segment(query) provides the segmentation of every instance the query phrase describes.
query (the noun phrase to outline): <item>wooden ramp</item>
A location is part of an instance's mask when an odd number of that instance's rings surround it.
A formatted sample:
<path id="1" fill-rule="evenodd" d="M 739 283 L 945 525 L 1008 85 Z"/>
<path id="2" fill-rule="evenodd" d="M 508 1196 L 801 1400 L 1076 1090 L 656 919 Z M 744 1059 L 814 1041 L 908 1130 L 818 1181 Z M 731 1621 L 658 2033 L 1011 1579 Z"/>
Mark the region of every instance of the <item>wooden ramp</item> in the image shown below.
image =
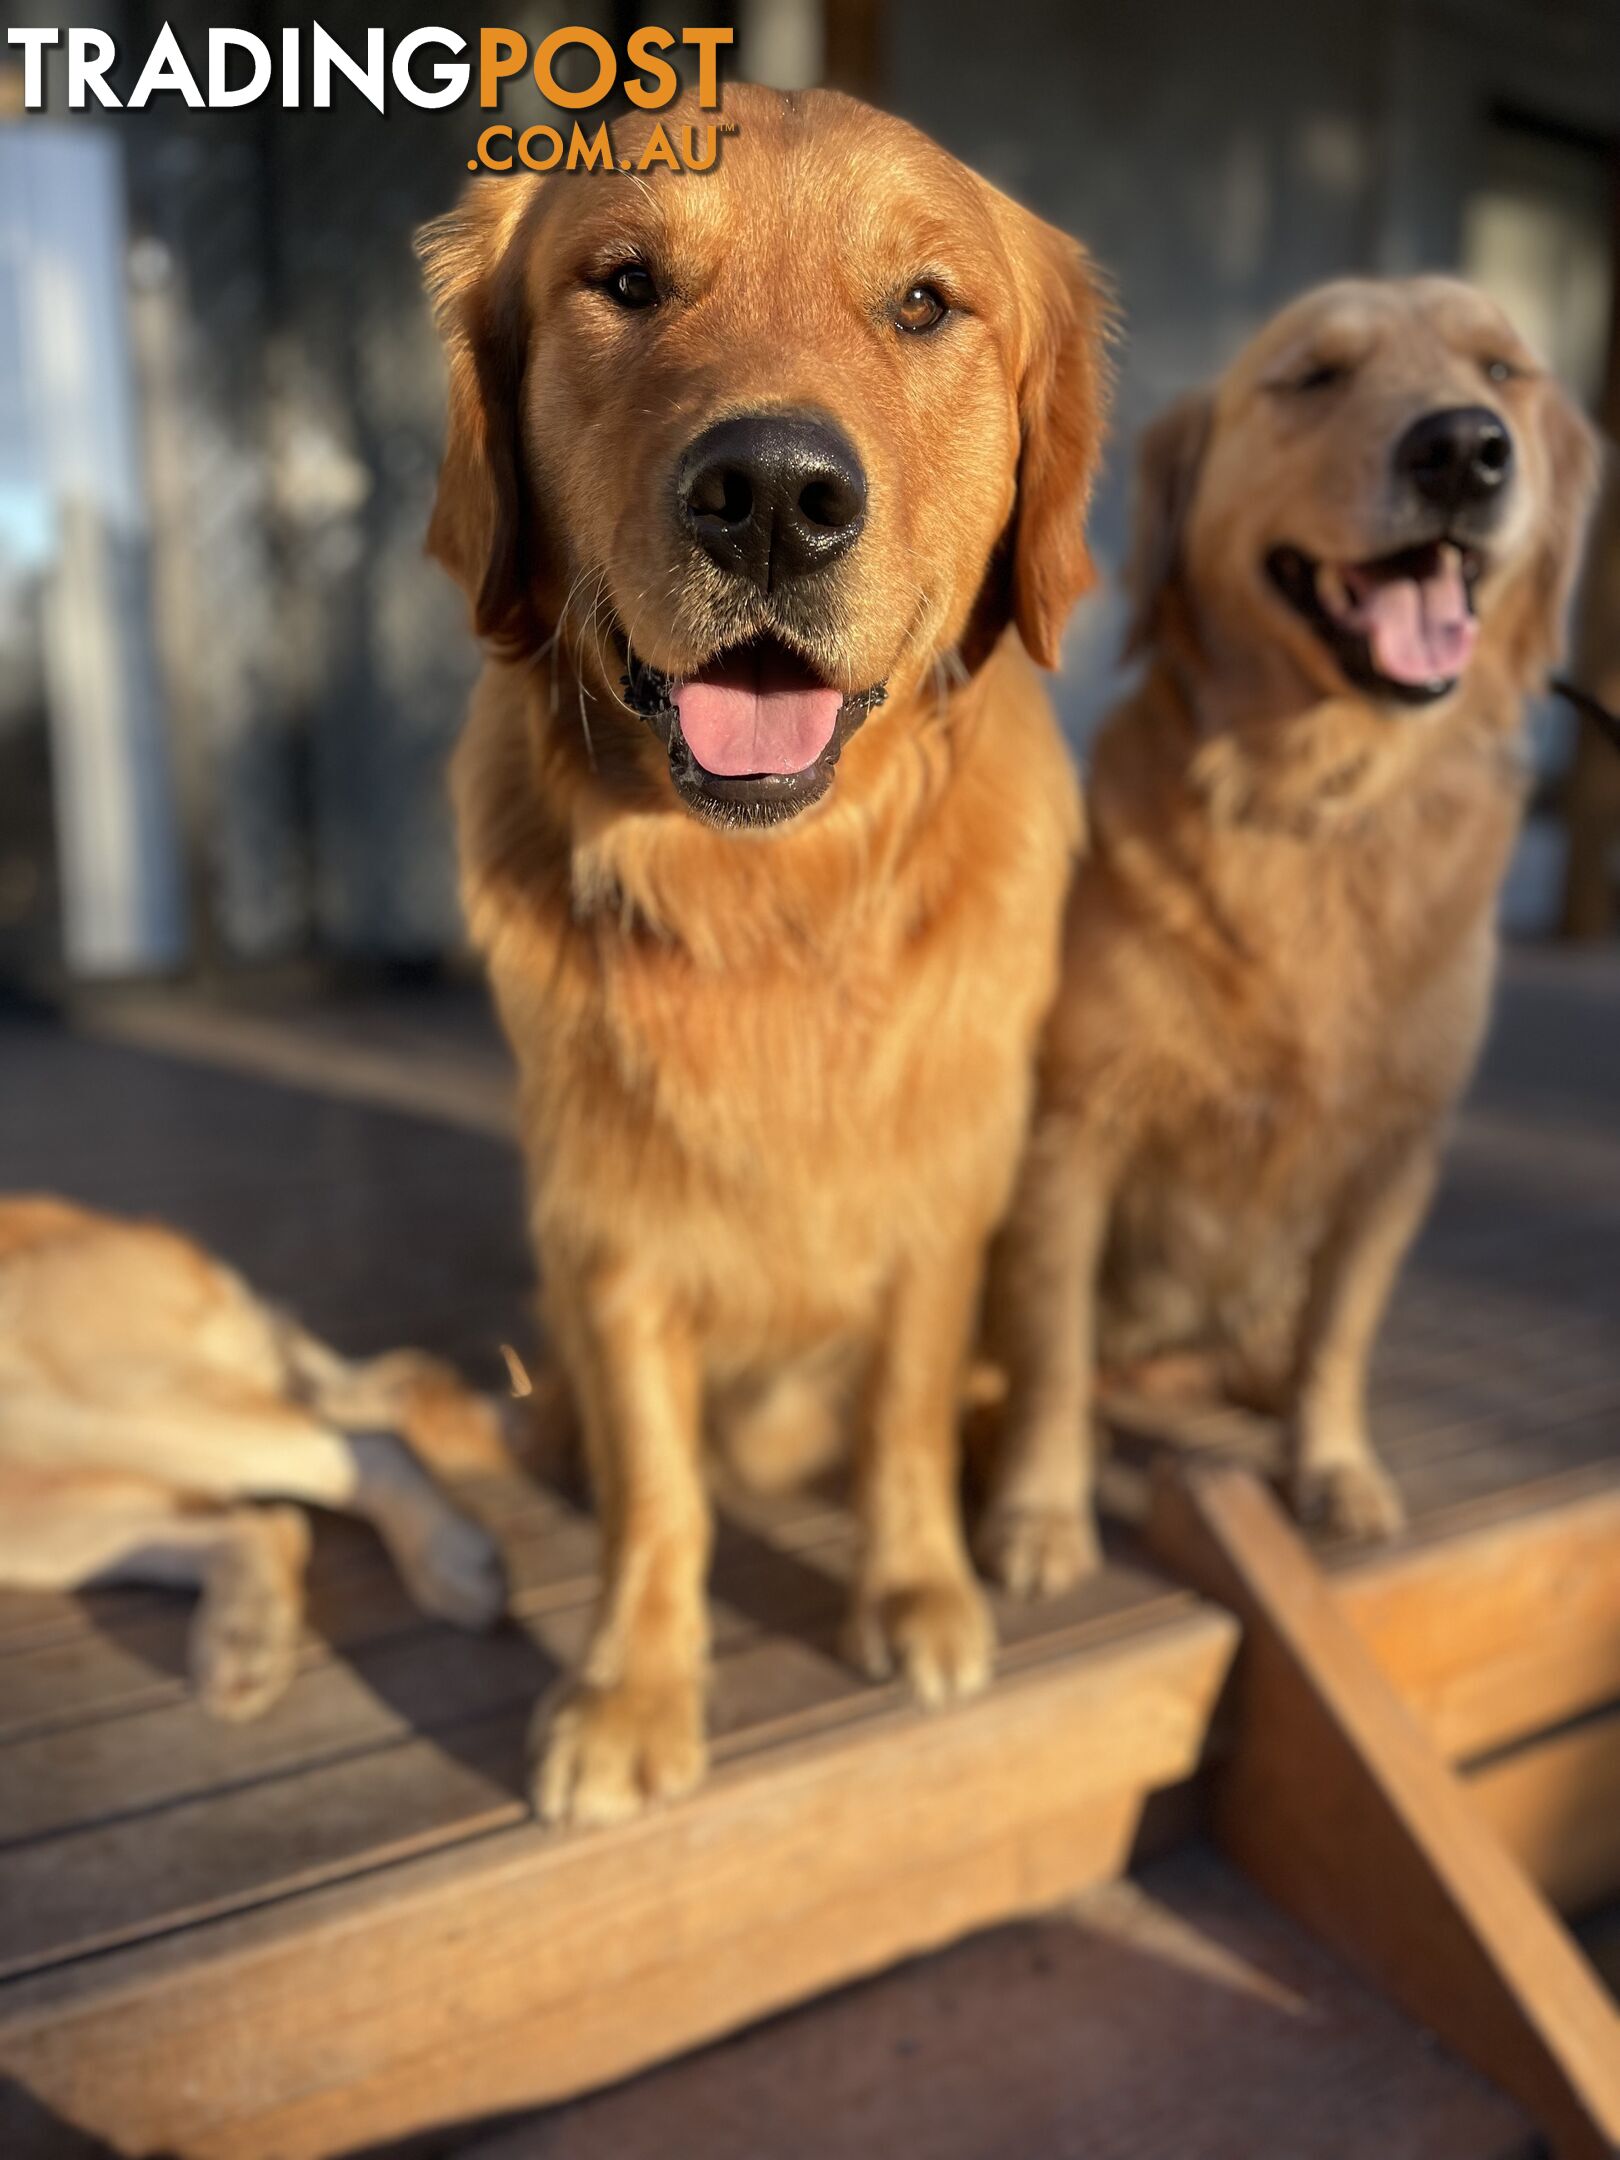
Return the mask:
<path id="1" fill-rule="evenodd" d="M 1243 1623 L 1231 1720 L 1210 1774 L 1213 1833 L 1251 1878 L 1353 1962 L 1388 1995 L 1524 2104 L 1563 2160 L 1609 2160 L 1620 2151 L 1620 2014 L 1535 1885 L 1404 1704 L 1359 1634 L 1343 1591 L 1335 1593 L 1265 1487 L 1244 1468 L 1162 1468 L 1149 1521 L 1154 1550 Z"/>

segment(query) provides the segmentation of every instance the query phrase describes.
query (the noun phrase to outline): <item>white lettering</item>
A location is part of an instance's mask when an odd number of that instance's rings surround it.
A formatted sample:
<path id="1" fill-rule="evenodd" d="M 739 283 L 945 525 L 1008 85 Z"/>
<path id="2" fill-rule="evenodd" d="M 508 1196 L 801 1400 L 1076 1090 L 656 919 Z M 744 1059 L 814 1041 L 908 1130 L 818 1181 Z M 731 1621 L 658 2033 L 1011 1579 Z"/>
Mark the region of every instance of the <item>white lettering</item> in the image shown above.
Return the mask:
<path id="1" fill-rule="evenodd" d="M 312 61 L 312 103 L 316 109 L 328 109 L 331 104 L 331 77 L 334 65 L 380 113 L 385 109 L 384 33 L 379 26 L 367 30 L 367 58 L 363 69 L 320 24 L 311 24 Z"/>
<path id="2" fill-rule="evenodd" d="M 84 110 L 88 89 L 103 108 L 119 109 L 119 99 L 106 83 L 105 77 L 116 56 L 114 42 L 104 31 L 88 28 L 73 28 L 69 30 L 68 53 L 68 105 L 71 110 Z"/>
<path id="3" fill-rule="evenodd" d="M 417 86 L 410 72 L 411 62 L 423 46 L 436 45 L 454 53 L 466 50 L 466 39 L 444 28 L 428 26 L 416 30 L 403 39 L 396 50 L 393 63 L 393 79 L 401 95 L 414 105 L 426 108 L 441 108 L 454 103 L 466 93 L 470 77 L 470 64 L 437 62 L 431 73 L 440 87 L 434 91 Z"/>
<path id="4" fill-rule="evenodd" d="M 165 22 L 155 40 L 129 101 L 129 109 L 143 109 L 151 97 L 161 91 L 178 91 L 189 108 L 202 109 L 204 99 L 169 23 Z"/>
<path id="5" fill-rule="evenodd" d="M 209 33 L 208 102 L 212 109 L 227 109 L 251 105 L 261 97 L 270 78 L 272 63 L 268 47 L 258 35 L 235 28 L 210 28 Z M 229 56 L 233 50 L 246 52 L 251 58 L 251 75 L 247 84 L 234 88 L 229 87 Z"/>
<path id="6" fill-rule="evenodd" d="M 11 28 L 7 33 L 7 43 L 23 48 L 24 57 L 24 99 L 26 110 L 39 110 L 44 104 L 43 53 L 45 48 L 59 43 L 60 31 L 56 28 Z"/>

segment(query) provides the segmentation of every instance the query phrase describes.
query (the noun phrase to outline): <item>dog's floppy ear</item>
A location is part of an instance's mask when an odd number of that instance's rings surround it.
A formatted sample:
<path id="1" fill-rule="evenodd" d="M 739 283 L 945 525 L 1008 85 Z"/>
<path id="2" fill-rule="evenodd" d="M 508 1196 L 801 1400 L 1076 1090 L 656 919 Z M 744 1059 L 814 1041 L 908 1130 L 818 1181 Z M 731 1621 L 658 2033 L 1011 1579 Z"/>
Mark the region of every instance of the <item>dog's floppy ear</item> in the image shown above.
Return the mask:
<path id="1" fill-rule="evenodd" d="M 1026 649 L 1041 667 L 1057 667 L 1064 626 L 1076 600 L 1095 582 L 1084 526 L 1105 431 L 1110 383 L 1107 350 L 1112 315 L 1097 272 L 1080 243 L 1020 210 L 1013 259 L 1024 308 L 1026 331 L 1017 384 L 1021 442 L 1012 540 L 1010 610 Z"/>
<path id="2" fill-rule="evenodd" d="M 1540 530 L 1512 633 L 1509 656 L 1516 680 L 1527 690 L 1542 688 L 1546 673 L 1558 660 L 1564 643 L 1567 618 L 1580 567 L 1587 522 L 1597 490 L 1599 463 L 1597 435 L 1561 384 L 1547 382 L 1541 422 L 1546 475 Z"/>
<path id="3" fill-rule="evenodd" d="M 1212 421 L 1212 400 L 1207 392 L 1187 393 L 1154 420 L 1142 434 L 1137 449 L 1130 547 L 1125 580 L 1130 609 L 1125 645 L 1127 656 L 1146 650 L 1158 632 L 1167 598 L 1180 573 L 1184 525 L 1194 496 Z"/>
<path id="4" fill-rule="evenodd" d="M 528 335 L 519 252 L 512 244 L 539 185 L 486 176 L 470 184 L 456 209 L 422 228 L 415 242 L 450 368 L 446 445 L 426 545 L 467 594 L 476 632 L 516 649 L 531 640 L 528 506 L 521 456 L 520 404 Z"/>

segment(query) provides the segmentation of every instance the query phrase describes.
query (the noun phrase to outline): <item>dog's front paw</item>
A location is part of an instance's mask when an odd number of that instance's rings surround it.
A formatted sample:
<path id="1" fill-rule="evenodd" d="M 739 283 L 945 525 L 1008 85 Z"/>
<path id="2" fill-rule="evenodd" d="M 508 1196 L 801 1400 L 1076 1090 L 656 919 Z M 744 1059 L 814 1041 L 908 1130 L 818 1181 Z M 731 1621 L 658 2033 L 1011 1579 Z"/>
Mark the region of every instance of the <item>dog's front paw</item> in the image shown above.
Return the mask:
<path id="1" fill-rule="evenodd" d="M 859 1593 L 848 1628 L 851 1659 L 873 1679 L 886 1679 L 898 1673 L 921 1704 L 932 1707 L 980 1692 L 990 1679 L 994 1650 L 994 1630 L 987 1603 L 972 1580 L 944 1577 Z"/>
<path id="2" fill-rule="evenodd" d="M 1089 1514 L 1075 1509 L 992 1505 L 977 1526 L 974 1542 L 975 1557 L 986 1576 L 1019 1598 L 1051 1597 L 1068 1589 L 1100 1565 L 1101 1553 L 1095 1528 Z"/>
<path id="3" fill-rule="evenodd" d="M 698 1785 L 706 1765 L 701 1692 L 695 1685 L 619 1685 L 601 1688 L 579 1682 L 553 1710 L 544 1707 L 536 1720 L 533 1798 L 541 1818 L 552 1824 L 602 1825 L 630 1818 L 651 1801 L 674 1799 Z"/>
<path id="4" fill-rule="evenodd" d="M 505 1610 L 507 1599 L 506 1573 L 498 1546 L 478 1523 L 439 1504 L 425 1522 L 413 1522 L 407 1530 L 396 1530 L 388 1542 L 413 1600 L 428 1613 L 471 1631 L 492 1627 Z"/>
<path id="5" fill-rule="evenodd" d="M 1291 1479 L 1291 1501 L 1300 1523 L 1331 1535 L 1362 1540 L 1390 1538 L 1405 1526 L 1406 1512 L 1397 1490 L 1385 1470 L 1369 1457 L 1298 1466 Z"/>

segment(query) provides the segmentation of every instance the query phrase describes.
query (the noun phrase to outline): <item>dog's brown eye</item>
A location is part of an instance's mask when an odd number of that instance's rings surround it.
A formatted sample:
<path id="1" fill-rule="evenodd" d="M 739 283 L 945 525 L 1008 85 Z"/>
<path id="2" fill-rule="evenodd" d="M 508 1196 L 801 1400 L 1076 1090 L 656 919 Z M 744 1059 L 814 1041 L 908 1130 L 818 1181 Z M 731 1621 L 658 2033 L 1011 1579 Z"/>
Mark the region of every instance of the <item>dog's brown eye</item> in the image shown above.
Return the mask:
<path id="1" fill-rule="evenodd" d="M 603 289 L 616 305 L 627 310 L 641 310 L 657 305 L 660 296 L 654 278 L 644 264 L 628 261 L 611 271 L 603 282 Z"/>
<path id="2" fill-rule="evenodd" d="M 1330 388 L 1346 379 L 1350 372 L 1349 366 L 1344 362 L 1322 361 L 1311 366 L 1290 384 L 1291 388 L 1302 393 L 1314 392 Z"/>
<path id="3" fill-rule="evenodd" d="M 896 326 L 909 334 L 918 335 L 935 329 L 944 319 L 948 311 L 947 303 L 933 285 L 919 281 L 906 290 L 896 304 L 893 313 Z"/>
<path id="4" fill-rule="evenodd" d="M 1519 372 L 1512 364 L 1500 358 L 1494 358 L 1484 362 L 1483 371 L 1486 377 L 1491 383 L 1500 385 L 1515 379 Z"/>

